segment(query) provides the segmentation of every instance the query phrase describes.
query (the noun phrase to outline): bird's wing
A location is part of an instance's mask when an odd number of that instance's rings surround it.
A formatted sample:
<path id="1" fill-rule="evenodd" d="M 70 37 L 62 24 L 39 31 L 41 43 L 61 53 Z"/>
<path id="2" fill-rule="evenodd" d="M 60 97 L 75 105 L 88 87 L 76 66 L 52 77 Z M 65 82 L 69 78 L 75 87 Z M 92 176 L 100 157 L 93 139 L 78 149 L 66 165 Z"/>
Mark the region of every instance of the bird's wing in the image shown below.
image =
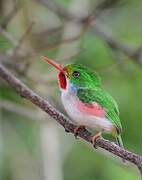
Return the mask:
<path id="1" fill-rule="evenodd" d="M 103 108 L 102 109 L 98 108 L 102 111 L 100 112 L 103 113 L 102 110 L 103 109 L 105 112 L 105 117 L 113 123 L 117 128 L 120 133 L 122 130 L 121 121 L 120 123 L 119 114 L 118 106 L 114 99 L 104 90 L 99 88 L 94 89 L 96 90 L 92 89 L 78 89 L 77 94 L 78 97 L 81 102 L 86 105 L 87 108 L 92 108 L 92 111 L 90 112 L 96 111 L 96 106 L 94 106 L 97 102 L 98 107 L 99 107 Z M 89 113 L 89 110 L 88 111 Z M 93 113 L 92 114 L 93 116 Z"/>

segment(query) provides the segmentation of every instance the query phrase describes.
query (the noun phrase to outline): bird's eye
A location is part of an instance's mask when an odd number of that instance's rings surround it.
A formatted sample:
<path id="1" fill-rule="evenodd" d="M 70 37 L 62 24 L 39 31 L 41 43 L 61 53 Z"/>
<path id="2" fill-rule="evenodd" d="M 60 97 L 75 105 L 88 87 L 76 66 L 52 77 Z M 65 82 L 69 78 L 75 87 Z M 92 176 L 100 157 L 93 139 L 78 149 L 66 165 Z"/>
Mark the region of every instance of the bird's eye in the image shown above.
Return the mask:
<path id="1" fill-rule="evenodd" d="M 80 75 L 80 73 L 76 71 L 73 72 L 73 77 L 76 78 L 78 78 Z"/>

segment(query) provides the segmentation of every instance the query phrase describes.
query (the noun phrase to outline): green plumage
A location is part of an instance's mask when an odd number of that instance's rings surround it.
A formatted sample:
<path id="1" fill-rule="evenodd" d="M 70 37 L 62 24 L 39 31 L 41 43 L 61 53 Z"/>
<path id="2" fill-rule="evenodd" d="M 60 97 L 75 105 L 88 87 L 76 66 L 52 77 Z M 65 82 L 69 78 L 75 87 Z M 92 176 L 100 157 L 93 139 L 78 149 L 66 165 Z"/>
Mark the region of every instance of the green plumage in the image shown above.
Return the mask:
<path id="1" fill-rule="evenodd" d="M 119 112 L 118 107 L 115 101 L 106 91 L 101 88 L 94 88 L 96 89 L 91 90 L 93 89 L 80 89 L 77 91 L 77 95 L 82 102 L 86 104 L 91 104 L 95 102 L 99 104 L 99 105 L 105 109 L 107 119 L 111 121 L 117 128 L 120 133 L 122 130 L 122 128 L 120 120 L 118 114 L 119 116 Z"/>
<path id="2" fill-rule="evenodd" d="M 121 136 L 122 128 L 121 123 L 119 117 L 119 113 L 118 106 L 114 99 L 106 92 L 102 86 L 100 79 L 98 75 L 92 71 L 81 65 L 75 64 L 70 64 L 65 66 L 64 68 L 60 65 L 45 56 L 43 59 L 53 66 L 59 70 L 58 81 L 59 79 L 59 85 L 62 91 L 62 102 L 67 112 L 72 119 L 73 122 L 78 125 L 87 127 L 91 128 L 95 128 L 100 131 L 100 132 L 91 138 L 94 144 L 97 137 L 103 132 L 110 133 L 115 137 L 118 144 L 123 147 Z"/>
<path id="3" fill-rule="evenodd" d="M 115 101 L 109 93 L 108 93 L 103 89 L 99 76 L 95 73 L 84 67 L 80 65 L 72 64 L 65 66 L 65 71 L 66 69 L 68 73 L 68 77 L 70 80 L 71 84 L 73 84 L 77 89 L 77 95 L 80 101 L 81 101 L 86 104 L 90 105 L 96 102 L 97 103 L 105 110 L 107 119 L 112 122 L 112 123 L 116 129 L 117 130 L 115 135 L 117 142 L 120 146 L 123 146 L 122 140 L 120 135 L 122 131 L 122 128 L 121 123 L 119 117 L 119 111 L 117 103 Z M 74 72 L 78 72 L 80 76 L 76 78 L 73 75 Z"/>
<path id="4" fill-rule="evenodd" d="M 74 84 L 76 86 L 82 88 L 80 87 L 91 89 L 96 87 L 100 87 L 101 85 L 100 79 L 98 75 L 89 69 L 81 65 L 75 64 L 70 64 L 64 67 L 66 68 L 63 69 L 67 70 L 69 79 L 70 79 L 70 82 Z M 72 76 L 73 72 L 78 72 L 80 73 L 80 77 L 79 78 L 75 78 Z"/>

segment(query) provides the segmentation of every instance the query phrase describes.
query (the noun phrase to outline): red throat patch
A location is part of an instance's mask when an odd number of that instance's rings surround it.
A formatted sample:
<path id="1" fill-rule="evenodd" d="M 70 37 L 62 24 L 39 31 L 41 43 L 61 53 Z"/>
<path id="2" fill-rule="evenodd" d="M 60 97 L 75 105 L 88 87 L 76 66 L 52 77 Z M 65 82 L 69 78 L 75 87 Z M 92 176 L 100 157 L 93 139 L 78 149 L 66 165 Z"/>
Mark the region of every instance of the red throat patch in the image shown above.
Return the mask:
<path id="1" fill-rule="evenodd" d="M 65 75 L 64 75 L 61 71 L 58 75 L 59 84 L 60 88 L 65 89 L 66 89 L 67 84 Z"/>

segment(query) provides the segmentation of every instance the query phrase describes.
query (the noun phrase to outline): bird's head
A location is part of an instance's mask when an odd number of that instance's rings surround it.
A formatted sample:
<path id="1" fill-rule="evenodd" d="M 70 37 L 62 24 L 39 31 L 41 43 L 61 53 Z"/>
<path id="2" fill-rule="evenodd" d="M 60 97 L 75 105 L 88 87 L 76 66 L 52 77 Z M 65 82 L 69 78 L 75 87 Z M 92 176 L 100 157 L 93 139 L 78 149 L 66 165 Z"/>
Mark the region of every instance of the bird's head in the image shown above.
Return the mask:
<path id="1" fill-rule="evenodd" d="M 59 84 L 60 88 L 66 90 L 66 89 L 71 87 L 72 88 L 92 88 L 99 87 L 101 85 L 100 80 L 97 74 L 93 72 L 85 67 L 81 65 L 75 64 L 69 64 L 63 67 L 59 64 L 45 56 L 42 57 L 42 58 L 51 65 L 55 67 L 59 72 L 58 76 Z"/>

